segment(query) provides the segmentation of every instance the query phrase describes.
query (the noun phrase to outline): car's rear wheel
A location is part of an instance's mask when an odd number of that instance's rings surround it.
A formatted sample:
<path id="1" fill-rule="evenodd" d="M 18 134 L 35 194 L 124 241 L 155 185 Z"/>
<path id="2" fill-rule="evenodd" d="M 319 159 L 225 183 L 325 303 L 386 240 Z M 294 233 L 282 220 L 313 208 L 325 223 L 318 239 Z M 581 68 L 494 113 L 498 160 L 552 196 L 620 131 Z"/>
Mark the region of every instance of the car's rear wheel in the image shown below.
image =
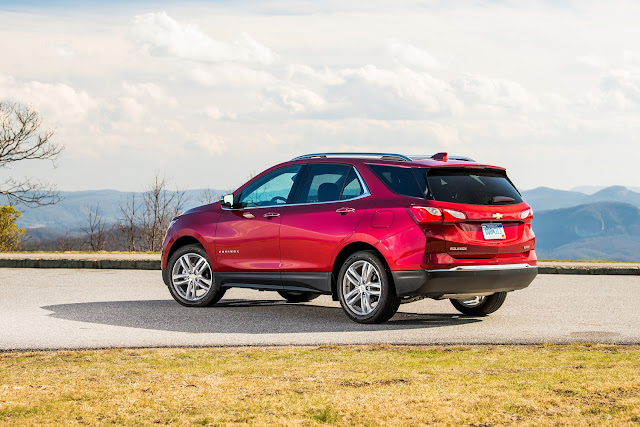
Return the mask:
<path id="1" fill-rule="evenodd" d="M 452 304 L 457 310 L 466 315 L 477 316 L 482 316 L 493 313 L 499 309 L 505 301 L 507 293 L 505 292 L 500 292 L 487 296 L 477 296 L 473 298 L 463 299 L 452 299 L 450 300 Z"/>
<path id="2" fill-rule="evenodd" d="M 179 303 L 186 306 L 197 307 L 209 306 L 214 304 L 220 300 L 224 294 L 226 290 L 216 290 L 213 275 L 209 258 L 205 250 L 201 246 L 193 244 L 181 247 L 170 257 L 167 266 L 169 273 L 169 290 L 174 299 Z"/>
<path id="3" fill-rule="evenodd" d="M 290 303 L 296 303 L 307 302 L 317 298 L 321 295 L 319 294 L 310 292 L 288 291 L 278 291 L 278 293 Z"/>
<path id="4" fill-rule="evenodd" d="M 337 283 L 338 296 L 343 310 L 349 318 L 359 323 L 382 323 L 391 318 L 397 311 L 401 300 L 396 294 L 394 286 L 386 267 L 374 252 L 362 251 L 352 255 L 345 261 L 340 270 Z"/>

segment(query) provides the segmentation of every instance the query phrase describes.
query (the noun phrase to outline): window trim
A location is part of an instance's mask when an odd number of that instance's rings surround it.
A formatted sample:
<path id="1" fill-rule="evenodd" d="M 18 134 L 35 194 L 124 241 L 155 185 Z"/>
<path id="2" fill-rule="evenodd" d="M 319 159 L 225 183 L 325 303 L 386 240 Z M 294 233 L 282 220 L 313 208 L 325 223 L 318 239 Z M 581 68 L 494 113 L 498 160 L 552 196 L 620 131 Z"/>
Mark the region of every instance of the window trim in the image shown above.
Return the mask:
<path id="1" fill-rule="evenodd" d="M 342 164 L 347 165 L 353 168 L 360 183 L 363 189 L 363 194 L 354 198 L 342 200 L 323 202 L 297 203 L 250 207 L 245 207 L 231 208 L 221 205 L 222 210 L 239 210 L 260 209 L 280 207 L 301 206 L 335 203 L 344 203 L 357 200 L 371 196 L 371 194 L 367 185 L 359 171 L 354 165 L 346 163 L 330 163 L 333 164 Z M 294 187 L 296 187 L 296 193 L 302 183 L 303 179 L 306 181 L 308 174 L 308 170 L 312 164 L 320 164 L 318 163 L 304 164 L 304 178 L 299 179 L 302 182 L 294 183 Z M 299 200 L 300 195 L 297 195 Z"/>

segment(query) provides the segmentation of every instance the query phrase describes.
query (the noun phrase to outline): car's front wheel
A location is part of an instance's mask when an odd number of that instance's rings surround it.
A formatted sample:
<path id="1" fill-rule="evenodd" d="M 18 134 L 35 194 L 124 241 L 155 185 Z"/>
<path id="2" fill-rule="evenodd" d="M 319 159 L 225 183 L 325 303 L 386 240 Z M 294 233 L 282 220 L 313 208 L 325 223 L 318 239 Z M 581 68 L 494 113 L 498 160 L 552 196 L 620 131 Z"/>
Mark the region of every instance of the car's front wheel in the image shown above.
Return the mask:
<path id="1" fill-rule="evenodd" d="M 385 266 L 377 255 L 370 251 L 361 251 L 350 256 L 343 264 L 338 276 L 337 284 L 338 296 L 343 310 L 349 318 L 359 323 L 382 323 L 391 318 L 397 311 L 401 300 L 396 294 L 395 289 Z"/>
<path id="2" fill-rule="evenodd" d="M 194 245 L 181 246 L 170 258 L 167 265 L 169 273 L 169 290 L 174 299 L 179 303 L 185 306 L 197 307 L 210 306 L 214 304 L 220 300 L 224 294 L 225 290 L 215 290 L 214 278 L 209 258 L 205 250 L 199 245 Z"/>
<path id="3" fill-rule="evenodd" d="M 500 292 L 487 296 L 477 296 L 473 298 L 465 299 L 452 299 L 450 300 L 452 304 L 457 310 L 466 315 L 477 316 L 482 316 L 493 313 L 499 309 L 505 301 L 507 293 L 505 292 Z"/>

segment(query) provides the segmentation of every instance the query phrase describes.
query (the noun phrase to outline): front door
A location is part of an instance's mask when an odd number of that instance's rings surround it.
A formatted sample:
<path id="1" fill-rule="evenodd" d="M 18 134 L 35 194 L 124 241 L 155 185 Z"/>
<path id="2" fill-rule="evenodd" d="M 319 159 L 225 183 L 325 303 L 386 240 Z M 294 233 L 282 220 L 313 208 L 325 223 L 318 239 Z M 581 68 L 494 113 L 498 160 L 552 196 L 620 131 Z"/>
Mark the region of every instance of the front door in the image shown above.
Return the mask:
<path id="1" fill-rule="evenodd" d="M 248 186 L 238 197 L 234 209 L 223 208 L 223 212 L 217 224 L 215 241 L 218 272 L 227 273 L 225 281 L 234 281 L 241 283 L 279 284 L 280 257 L 279 236 L 281 220 L 288 208 L 287 204 L 296 178 L 302 167 L 298 165 L 281 168 L 258 179 Z"/>

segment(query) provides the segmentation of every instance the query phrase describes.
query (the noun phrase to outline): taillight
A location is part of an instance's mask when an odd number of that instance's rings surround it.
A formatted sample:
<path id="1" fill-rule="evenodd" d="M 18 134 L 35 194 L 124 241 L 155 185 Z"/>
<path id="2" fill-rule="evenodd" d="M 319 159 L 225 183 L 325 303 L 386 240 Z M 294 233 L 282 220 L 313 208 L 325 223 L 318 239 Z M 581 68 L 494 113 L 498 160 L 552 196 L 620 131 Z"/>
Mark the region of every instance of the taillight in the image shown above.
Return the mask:
<path id="1" fill-rule="evenodd" d="M 460 211 L 449 209 L 444 209 L 444 221 L 447 222 L 456 222 L 463 221 L 467 219 L 467 217 L 465 213 Z"/>
<path id="2" fill-rule="evenodd" d="M 531 219 L 533 218 L 533 213 L 531 208 L 530 208 L 526 210 L 522 212 L 521 211 L 520 218 L 524 220 Z"/>
<path id="3" fill-rule="evenodd" d="M 442 222 L 443 218 L 442 210 L 434 207 L 412 206 L 407 209 L 408 211 L 417 223 L 425 223 Z"/>

